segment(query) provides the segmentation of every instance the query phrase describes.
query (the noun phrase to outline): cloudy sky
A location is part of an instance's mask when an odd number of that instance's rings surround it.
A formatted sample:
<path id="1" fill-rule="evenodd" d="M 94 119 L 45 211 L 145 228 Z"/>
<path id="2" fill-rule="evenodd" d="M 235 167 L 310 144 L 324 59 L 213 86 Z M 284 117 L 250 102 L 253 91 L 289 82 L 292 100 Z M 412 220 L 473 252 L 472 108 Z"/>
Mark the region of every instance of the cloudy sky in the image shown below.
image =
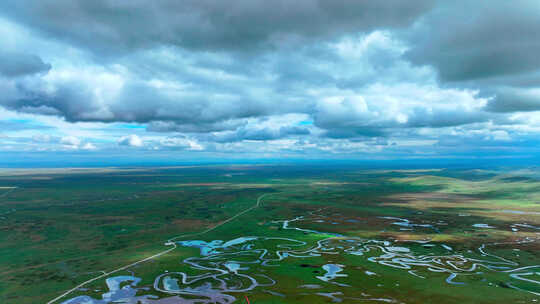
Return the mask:
<path id="1" fill-rule="evenodd" d="M 111 0 L 76 1 L 70 0 L 2 0 L 0 7 L 0 155 L 32 155 L 39 158 L 89 156 L 176 159 L 306 158 L 380 159 L 477 157 L 524 158 L 539 156 L 540 132 L 540 0 L 443 1 L 425 0 L 326 0 L 238 0 L 232 1 L 198 0 L 125 1 Z"/>

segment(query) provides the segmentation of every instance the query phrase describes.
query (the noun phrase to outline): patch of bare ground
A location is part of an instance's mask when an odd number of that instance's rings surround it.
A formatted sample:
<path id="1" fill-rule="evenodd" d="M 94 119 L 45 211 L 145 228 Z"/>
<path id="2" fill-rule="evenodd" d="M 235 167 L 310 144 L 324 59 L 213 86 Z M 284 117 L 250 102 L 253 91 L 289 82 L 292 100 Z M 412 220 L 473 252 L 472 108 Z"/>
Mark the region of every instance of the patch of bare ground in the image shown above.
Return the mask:
<path id="1" fill-rule="evenodd" d="M 423 200 L 446 201 L 459 203 L 462 202 L 469 202 L 472 200 L 476 200 L 479 198 L 472 196 L 468 195 L 448 193 L 434 192 L 422 192 L 418 193 L 405 193 L 395 194 L 387 196 L 387 198 L 400 201 Z"/>
<path id="2" fill-rule="evenodd" d="M 519 213 L 506 212 L 509 210 L 502 210 L 496 209 L 498 210 L 476 210 L 469 213 L 479 216 L 486 217 L 494 218 L 505 221 L 511 223 L 524 223 L 522 222 L 540 224 L 540 213 L 528 213 L 525 211 L 517 211 Z M 517 210 L 513 210 L 511 211 L 515 211 Z"/>
<path id="3" fill-rule="evenodd" d="M 319 181 L 317 182 L 313 182 L 310 184 L 315 185 L 363 185 L 367 186 L 369 185 L 373 185 L 372 183 L 358 182 L 341 182 L 323 181 Z"/>
<path id="4" fill-rule="evenodd" d="M 151 169 L 143 168 L 125 168 L 105 167 L 103 168 L 45 168 L 15 169 L 10 169 L 8 168 L 4 169 L 0 169 L 0 176 L 4 177 L 7 176 L 23 176 L 34 175 L 38 178 L 44 175 L 74 174 L 87 174 L 110 173 L 114 173 L 118 172 L 127 173 L 141 171 L 148 171 Z"/>
<path id="5" fill-rule="evenodd" d="M 425 193 L 403 193 L 386 196 L 387 201 L 381 205 L 386 206 L 398 206 L 402 207 L 404 206 L 422 210 L 432 208 L 450 208 L 454 207 L 458 208 L 466 206 L 467 207 L 471 207 L 480 201 L 480 199 L 476 197 L 468 195 L 434 192 L 429 192 Z"/>

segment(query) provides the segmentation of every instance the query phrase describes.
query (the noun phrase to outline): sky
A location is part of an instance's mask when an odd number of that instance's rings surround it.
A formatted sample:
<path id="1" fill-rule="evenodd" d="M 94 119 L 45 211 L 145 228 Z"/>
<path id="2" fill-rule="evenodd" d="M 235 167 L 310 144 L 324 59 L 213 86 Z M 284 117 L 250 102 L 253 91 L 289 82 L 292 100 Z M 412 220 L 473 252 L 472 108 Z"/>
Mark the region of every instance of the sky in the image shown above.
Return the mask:
<path id="1" fill-rule="evenodd" d="M 514 159 L 537 158 L 540 151 L 540 0 L 445 1 L 427 0 L 394 0 L 378 1 L 356 0 L 237 0 L 233 1 L 201 0 L 122 1 L 114 0 L 2 0 L 0 5 L 0 153 L 1 163 L 88 160 L 175 160 L 320 159 L 446 159 L 473 158 Z"/>

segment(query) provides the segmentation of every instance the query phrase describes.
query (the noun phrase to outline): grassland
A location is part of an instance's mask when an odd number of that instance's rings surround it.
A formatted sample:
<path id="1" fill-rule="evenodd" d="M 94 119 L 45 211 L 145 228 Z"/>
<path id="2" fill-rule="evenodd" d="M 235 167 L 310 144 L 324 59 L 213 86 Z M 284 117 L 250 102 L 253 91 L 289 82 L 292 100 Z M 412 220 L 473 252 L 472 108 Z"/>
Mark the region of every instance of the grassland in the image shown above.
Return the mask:
<path id="1" fill-rule="evenodd" d="M 229 241 L 248 236 L 255 238 L 238 245 L 223 248 L 213 258 L 212 267 L 224 267 L 233 260 L 248 268 L 222 275 L 233 285 L 249 285 L 247 277 L 256 278 L 260 286 L 241 292 L 222 293 L 236 297 L 238 303 L 246 295 L 255 303 L 329 303 L 339 300 L 345 303 L 361 303 L 367 301 L 394 301 L 398 303 L 528 303 L 539 298 L 540 265 L 540 182 L 534 170 L 510 172 L 467 170 L 374 170 L 304 166 L 194 166 L 173 168 L 158 168 L 0 171 L 0 303 L 45 303 L 83 282 L 168 249 L 164 243 L 175 236 L 209 231 L 191 238 L 185 237 L 174 240 Z M 148 295 L 162 299 L 160 303 L 186 303 L 155 279 L 167 273 L 183 273 L 194 276 L 206 273 L 185 262 L 187 258 L 210 266 L 198 248 L 178 244 L 175 249 L 163 255 L 92 282 L 61 299 L 57 303 L 83 295 L 99 300 L 108 289 L 104 278 L 118 276 L 134 276 L 141 279 L 136 286 L 137 296 Z M 402 259 L 405 254 L 432 264 L 436 258 L 453 263 L 462 255 L 462 269 L 483 264 L 473 271 L 462 271 L 448 283 L 450 272 L 431 271 L 429 266 L 415 265 L 407 269 L 389 266 L 390 262 L 380 260 L 386 253 Z M 278 255 L 287 251 L 290 255 L 267 267 L 254 257 L 257 249 Z M 341 273 L 348 276 L 325 281 L 319 278 L 325 274 L 323 265 L 343 265 Z M 303 243 L 288 252 L 276 238 Z M 348 254 L 345 243 L 354 244 L 362 255 Z M 199 283 L 215 287 L 215 280 L 210 276 Z M 407 248 L 408 254 L 392 253 L 392 248 Z M 185 300 L 198 298 L 192 294 L 182 296 Z M 259 207 L 254 204 L 265 193 Z M 525 280 L 510 275 L 520 273 Z M 521 267 L 529 267 L 522 271 L 512 272 Z M 294 220 L 284 227 L 285 220 Z"/>

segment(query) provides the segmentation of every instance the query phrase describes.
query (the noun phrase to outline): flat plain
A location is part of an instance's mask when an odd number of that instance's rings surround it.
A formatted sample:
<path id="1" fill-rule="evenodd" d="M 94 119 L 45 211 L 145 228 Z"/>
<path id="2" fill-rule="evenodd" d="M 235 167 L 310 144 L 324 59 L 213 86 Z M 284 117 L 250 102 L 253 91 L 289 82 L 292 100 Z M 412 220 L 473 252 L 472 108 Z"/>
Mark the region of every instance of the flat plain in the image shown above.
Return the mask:
<path id="1" fill-rule="evenodd" d="M 35 170 L 3 170 L 0 175 L 0 303 L 244 303 L 246 295 L 253 303 L 534 303 L 540 299 L 540 172 L 536 168 L 515 170 L 441 169 L 371 169 L 341 166 L 275 165 L 229 165 L 156 168 L 119 168 Z"/>

